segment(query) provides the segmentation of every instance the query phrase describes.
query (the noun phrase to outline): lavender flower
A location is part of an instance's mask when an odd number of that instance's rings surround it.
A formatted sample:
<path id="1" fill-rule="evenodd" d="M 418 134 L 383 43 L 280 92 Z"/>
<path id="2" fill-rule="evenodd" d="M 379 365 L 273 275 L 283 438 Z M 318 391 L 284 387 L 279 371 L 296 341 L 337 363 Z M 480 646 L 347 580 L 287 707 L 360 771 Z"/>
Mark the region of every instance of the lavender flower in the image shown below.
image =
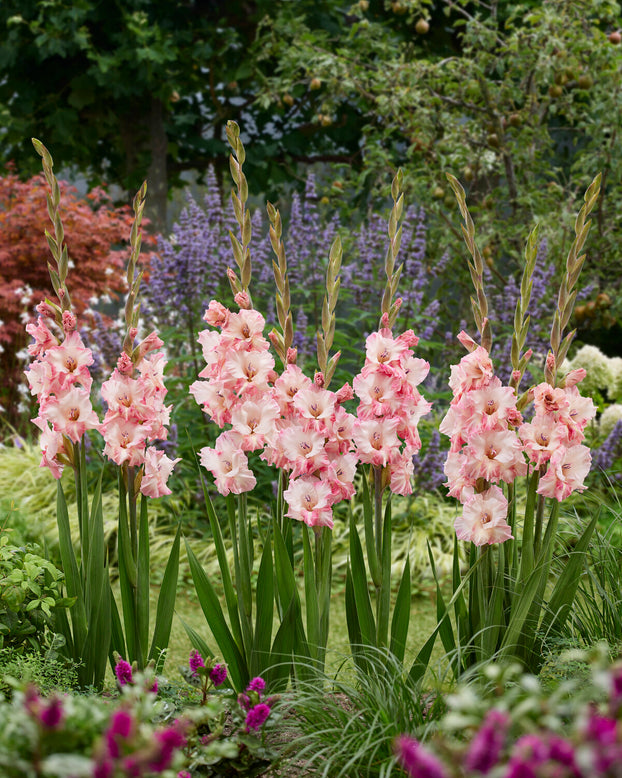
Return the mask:
<path id="1" fill-rule="evenodd" d="M 614 427 L 600 447 L 592 450 L 592 462 L 591 467 L 592 471 L 600 470 L 607 471 L 611 469 L 616 459 L 620 456 L 622 443 L 622 420 L 616 422 Z"/>

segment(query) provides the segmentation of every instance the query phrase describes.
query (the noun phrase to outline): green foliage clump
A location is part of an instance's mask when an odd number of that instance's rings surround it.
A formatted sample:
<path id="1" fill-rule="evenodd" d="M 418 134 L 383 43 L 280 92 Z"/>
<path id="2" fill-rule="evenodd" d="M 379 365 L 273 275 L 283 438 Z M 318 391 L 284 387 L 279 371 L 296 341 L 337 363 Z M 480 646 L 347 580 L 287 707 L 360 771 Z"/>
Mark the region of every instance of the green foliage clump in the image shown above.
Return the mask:
<path id="1" fill-rule="evenodd" d="M 19 547 L 9 544 L 9 537 L 5 534 L 0 537 L 0 648 L 9 648 L 15 650 L 38 650 L 49 643 L 49 633 L 53 630 L 55 609 L 69 607 L 73 602 L 62 596 L 61 587 L 64 578 L 63 573 L 48 560 L 38 555 L 36 547 L 31 544 Z"/>

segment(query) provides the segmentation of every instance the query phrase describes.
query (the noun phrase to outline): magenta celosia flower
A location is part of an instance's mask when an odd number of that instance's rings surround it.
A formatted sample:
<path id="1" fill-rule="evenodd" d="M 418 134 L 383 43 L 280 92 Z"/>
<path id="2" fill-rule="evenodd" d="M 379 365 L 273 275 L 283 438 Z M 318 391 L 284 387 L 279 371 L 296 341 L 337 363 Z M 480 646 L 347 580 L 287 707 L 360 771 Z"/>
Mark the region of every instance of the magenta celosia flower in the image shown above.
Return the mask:
<path id="1" fill-rule="evenodd" d="M 190 654 L 189 661 L 189 666 L 193 674 L 197 675 L 197 670 L 206 666 L 201 655 L 198 650 L 192 650 Z"/>
<path id="2" fill-rule="evenodd" d="M 266 685 L 265 680 L 261 677 L 254 677 L 249 683 L 247 687 L 247 691 L 254 691 L 261 695 L 265 690 Z"/>
<path id="3" fill-rule="evenodd" d="M 93 770 L 93 778 L 110 778 L 114 773 L 115 768 L 113 762 L 107 758 L 102 761 L 95 764 Z"/>
<path id="4" fill-rule="evenodd" d="M 248 711 L 245 723 L 246 731 L 256 730 L 260 729 L 268 718 L 271 711 L 269 706 L 265 703 L 259 703 Z"/>
<path id="5" fill-rule="evenodd" d="M 39 715 L 40 722 L 45 729 L 57 729 L 60 725 L 64 716 L 62 701 L 59 697 L 54 696 L 50 700 L 47 706 L 42 708 Z"/>
<path id="6" fill-rule="evenodd" d="M 394 742 L 394 751 L 401 765 L 411 778 L 446 778 L 446 773 L 442 764 L 432 753 L 427 750 L 415 739 L 405 735 L 397 737 Z"/>
<path id="7" fill-rule="evenodd" d="M 122 709 L 116 711 L 112 714 L 108 728 L 105 734 L 105 739 L 109 756 L 114 759 L 118 759 L 121 753 L 118 741 L 128 739 L 133 731 L 134 723 L 130 712 Z"/>
<path id="8" fill-rule="evenodd" d="M 186 741 L 181 722 L 176 720 L 172 726 L 156 732 L 154 736 L 154 739 L 158 747 L 158 752 L 154 758 L 152 758 L 148 765 L 149 769 L 155 772 L 161 772 L 170 766 L 175 750 L 181 749 L 185 745 Z"/>
<path id="9" fill-rule="evenodd" d="M 467 771 L 477 771 L 482 774 L 486 774 L 497 764 L 504 746 L 511 721 L 509 715 L 503 711 L 494 709 L 489 711 L 482 725 L 471 742 L 465 757 L 464 766 Z"/>
<path id="10" fill-rule="evenodd" d="M 121 658 L 120 658 L 115 667 L 115 674 L 120 685 L 132 684 L 133 680 L 132 667 L 128 662 Z"/>
<path id="11" fill-rule="evenodd" d="M 215 687 L 217 687 L 223 684 L 227 677 L 227 669 L 225 665 L 217 664 L 210 670 L 209 675 L 210 679 Z"/>

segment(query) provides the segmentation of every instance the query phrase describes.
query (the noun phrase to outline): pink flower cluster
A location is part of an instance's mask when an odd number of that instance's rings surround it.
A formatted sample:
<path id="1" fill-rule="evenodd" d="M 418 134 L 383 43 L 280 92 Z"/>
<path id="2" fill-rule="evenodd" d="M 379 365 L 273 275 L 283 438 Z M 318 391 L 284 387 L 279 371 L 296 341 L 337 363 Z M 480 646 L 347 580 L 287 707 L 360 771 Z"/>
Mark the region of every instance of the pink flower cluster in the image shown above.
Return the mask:
<path id="1" fill-rule="evenodd" d="M 413 456 L 422 448 L 417 426 L 419 419 L 430 411 L 431 404 L 424 399 L 417 388 L 427 375 L 430 367 L 427 361 L 414 357 L 412 349 L 419 342 L 411 329 L 394 339 L 390 330 L 385 328 L 368 336 L 366 342 L 366 359 L 362 372 L 353 380 L 353 388 L 360 401 L 352 435 L 359 461 L 390 469 L 390 491 L 404 496 L 412 493 L 411 477 L 414 469 Z"/>
<path id="2" fill-rule="evenodd" d="M 261 458 L 289 474 L 289 485 L 283 494 L 288 505 L 287 515 L 314 527 L 333 526 L 332 506 L 354 495 L 353 482 L 358 461 L 389 468 L 391 489 L 399 494 L 411 494 L 412 458 L 421 445 L 416 422 L 431 408 L 416 389 L 429 370 L 429 363 L 414 357 L 411 348 L 419 341 L 411 330 L 394 339 L 387 328 L 368 336 L 366 362 L 352 389 L 347 383 L 335 393 L 324 388 L 323 374 L 317 373 L 313 382 L 295 365 L 295 353 L 288 354 L 289 362 L 280 376 L 276 374 L 267 339 L 263 338 L 264 319 L 258 311 L 243 309 L 234 314 L 216 301 L 211 302 L 203 318 L 221 331 L 203 331 L 199 337 L 207 365 L 189 391 L 219 427 L 231 426 L 218 437 L 214 448 L 201 449 L 201 463 L 214 475 L 217 488 L 223 495 L 251 490 L 257 481 L 248 466 L 247 451 L 261 450 Z M 354 398 L 355 391 L 360 401 L 356 418 L 345 410 L 343 403 Z"/>
<path id="3" fill-rule="evenodd" d="M 535 412 L 532 422 L 522 424 L 519 431 L 528 460 L 542 472 L 537 492 L 546 497 L 553 497 L 560 501 L 566 498 L 574 491 L 583 491 L 583 482 L 591 467 L 591 455 L 587 446 L 583 445 L 585 425 L 596 415 L 596 409 L 592 400 L 581 396 L 574 382 L 582 380 L 586 371 L 580 370 L 567 375 L 565 388 L 555 388 L 544 382 L 532 389 Z"/>
<path id="4" fill-rule="evenodd" d="M 581 397 L 574 384 L 584 376 L 578 373 L 569 376 L 566 389 L 555 389 L 547 384 L 541 384 L 532 390 L 536 414 L 532 422 L 524 423 L 516 405 L 515 389 L 503 385 L 493 374 L 493 367 L 487 351 L 474 343 L 464 332 L 458 337 L 464 345 L 473 350 L 451 369 L 450 385 L 454 397 L 439 429 L 451 438 L 451 447 L 445 465 L 449 493 L 463 503 L 463 513 L 454 521 L 458 538 L 480 545 L 497 543 L 512 538 L 511 529 L 506 521 L 508 504 L 501 488 L 496 484 L 513 482 L 516 477 L 526 475 L 528 470 L 525 454 L 531 465 L 539 468 L 541 475 L 537 493 L 562 500 L 572 492 L 583 488 L 583 481 L 590 467 L 590 451 L 579 443 L 584 439 L 583 430 L 596 411 L 592 401 Z"/>
<path id="5" fill-rule="evenodd" d="M 178 459 L 172 460 L 162 451 L 146 445 L 156 440 L 166 440 L 168 433 L 167 427 L 171 406 L 165 406 L 164 401 L 167 391 L 163 379 L 163 372 L 166 361 L 164 354 L 160 352 L 150 357 L 146 355 L 164 345 L 154 331 L 139 344 L 135 363 L 126 352 L 122 353 L 111 376 L 102 386 L 102 396 L 108 407 L 100 429 L 105 439 L 104 455 L 120 466 L 126 463 L 133 467 L 144 466 L 140 488 L 142 494 L 153 498 L 172 493 L 165 483 Z"/>
<path id="6" fill-rule="evenodd" d="M 26 325 L 27 332 L 34 338 L 34 343 L 29 346 L 28 351 L 35 359 L 26 372 L 32 395 L 37 395 L 39 414 L 33 421 L 41 431 L 42 466 L 48 466 L 56 479 L 60 478 L 64 465 L 70 456 L 71 443 L 77 443 L 87 429 L 99 429 L 99 421 L 91 405 L 90 392 L 92 380 L 88 367 L 94 362 L 91 350 L 85 347 L 76 330 L 76 317 L 66 310 L 63 315 L 64 338 L 61 343 L 49 329 L 44 317 L 49 317 L 53 312 L 44 302 L 36 307 L 40 314 L 37 324 L 31 323 Z"/>
<path id="7" fill-rule="evenodd" d="M 163 452 L 147 446 L 148 442 L 167 439 L 170 407 L 164 405 L 166 390 L 163 381 L 165 358 L 161 352 L 148 358 L 146 354 L 164 345 L 155 332 L 146 337 L 135 350 L 135 363 L 127 353 L 122 354 L 111 377 L 102 387 L 102 397 L 107 404 L 107 412 L 101 425 L 92 407 L 90 396 L 92 380 L 88 367 L 94 362 L 91 350 L 85 347 L 76 329 L 76 316 L 68 310 L 62 316 L 64 339 L 60 342 L 50 330 L 44 319 L 53 317 L 54 312 L 45 302 L 36 307 L 40 314 L 38 322 L 26 325 L 26 330 L 35 340 L 27 350 L 35 359 L 26 372 L 31 391 L 38 398 L 39 414 L 33 421 L 41 430 L 42 466 L 48 466 L 56 479 L 60 477 L 65 463 L 72 460 L 71 443 L 77 443 L 88 429 L 97 429 L 103 434 L 105 442 L 104 453 L 118 465 L 144 466 L 140 488 L 143 494 L 154 498 L 170 493 L 166 481 L 177 461 L 169 459 Z M 134 378 L 135 367 L 140 375 Z"/>
<path id="8" fill-rule="evenodd" d="M 264 319 L 258 311 L 243 309 L 234 314 L 216 301 L 212 301 L 204 317 L 209 324 L 220 327 L 221 332 L 203 331 L 199 337 L 207 365 L 190 390 L 203 409 L 221 427 L 228 423 L 232 427 L 219 436 L 213 449 L 205 447 L 200 451 L 202 465 L 214 475 L 218 490 L 223 494 L 238 494 L 252 489 L 257 481 L 248 466 L 247 452 L 261 450 L 262 459 L 290 473 L 289 487 L 285 492 L 289 516 L 314 527 L 333 526 L 332 505 L 354 494 L 353 481 L 357 459 L 352 452 L 351 434 L 355 419 L 340 404 L 353 396 L 349 385 L 336 393 L 323 389 L 321 375 L 313 382 L 294 364 L 288 364 L 280 377 L 274 370 L 274 360 L 268 351 L 270 343 L 263 337 Z"/>

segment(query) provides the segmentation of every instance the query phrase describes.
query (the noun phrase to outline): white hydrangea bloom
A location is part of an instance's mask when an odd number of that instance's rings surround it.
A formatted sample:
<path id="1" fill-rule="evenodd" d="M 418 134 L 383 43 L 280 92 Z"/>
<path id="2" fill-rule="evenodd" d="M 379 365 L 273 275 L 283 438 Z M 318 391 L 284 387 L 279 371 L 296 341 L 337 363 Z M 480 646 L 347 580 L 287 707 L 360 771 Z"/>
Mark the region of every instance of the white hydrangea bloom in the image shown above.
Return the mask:
<path id="1" fill-rule="evenodd" d="M 604 389 L 611 390 L 613 383 L 613 376 L 610 365 L 610 359 L 599 349 L 592 345 L 584 345 L 577 352 L 573 358 L 568 364 L 568 369 L 584 368 L 587 372 L 586 378 L 581 384 L 581 393 L 584 395 L 590 395 L 599 390 L 602 392 Z"/>
<path id="2" fill-rule="evenodd" d="M 609 399 L 614 399 L 622 402 L 622 357 L 613 357 L 609 359 L 610 368 L 612 375 L 612 383 L 609 389 Z"/>
<path id="3" fill-rule="evenodd" d="M 610 434 L 618 421 L 622 420 L 622 404 L 612 404 L 605 409 L 601 415 L 599 421 L 600 439 L 603 440 Z"/>

